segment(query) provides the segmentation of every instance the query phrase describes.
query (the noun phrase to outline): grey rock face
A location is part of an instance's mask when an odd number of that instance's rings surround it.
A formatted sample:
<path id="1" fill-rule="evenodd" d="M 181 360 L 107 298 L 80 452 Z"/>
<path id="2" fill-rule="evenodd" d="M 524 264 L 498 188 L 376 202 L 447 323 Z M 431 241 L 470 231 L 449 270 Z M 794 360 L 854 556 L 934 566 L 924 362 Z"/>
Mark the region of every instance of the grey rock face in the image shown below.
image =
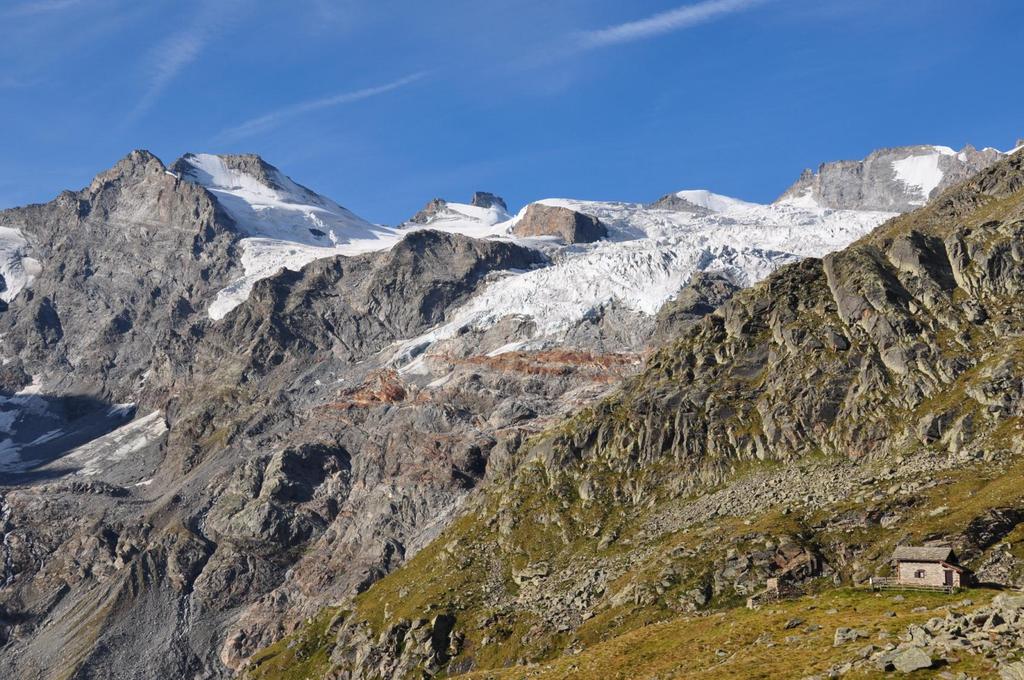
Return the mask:
<path id="1" fill-rule="evenodd" d="M 425 224 L 430 223 L 431 219 L 446 208 L 447 203 L 444 199 L 436 198 L 428 202 L 425 207 L 408 220 L 409 223 L 418 224 Z"/>
<path id="2" fill-rule="evenodd" d="M 700 215 L 705 215 L 711 213 L 708 209 L 697 205 L 673 193 L 666 195 L 651 203 L 647 204 L 648 208 L 690 213 Z"/>
<path id="3" fill-rule="evenodd" d="M 205 307 L 217 290 L 240 271 L 234 246 L 238 237 L 231 220 L 208 192 L 169 173 L 158 159 L 144 150 L 130 154 L 80 192 L 64 192 L 50 203 L 0 212 L 0 225 L 20 229 L 42 269 L 31 287 L 22 291 L 0 315 L 0 350 L 12 369 L 34 377 L 42 388 L 40 397 L 53 401 L 52 413 L 65 412 L 74 421 L 73 403 L 93 402 L 96 416 L 117 402 L 147 403 L 146 393 L 159 394 L 168 367 L 176 364 L 191 341 L 191 329 L 205 325 Z M 22 452 L 43 455 L 45 450 Z"/>
<path id="4" fill-rule="evenodd" d="M 340 359 L 361 360 L 394 340 L 413 337 L 444 320 L 447 309 L 466 299 L 489 272 L 504 269 L 529 269 L 546 261 L 539 252 L 508 243 L 481 241 L 447 233 L 425 230 L 411 233 L 391 250 L 353 258 L 328 258 L 311 263 L 301 273 L 286 271 L 257 283 L 247 304 L 230 313 L 223 331 L 226 348 L 251 347 L 250 352 L 274 366 L 274 355 L 288 350 L 333 348 Z"/>
<path id="5" fill-rule="evenodd" d="M 485 208 L 497 207 L 506 212 L 509 210 L 504 199 L 494 194 L 487 192 L 478 191 L 473 194 L 471 201 L 471 205 L 478 207 Z"/>
<path id="6" fill-rule="evenodd" d="M 597 218 L 565 208 L 549 206 L 536 203 L 529 206 L 524 215 L 513 228 L 513 233 L 518 236 L 526 237 L 539 236 L 557 236 L 567 243 L 589 243 L 608 237 L 607 228 Z"/>
<path id="7" fill-rule="evenodd" d="M 21 230 L 44 269 L 39 278 L 0 316 L 5 356 L 17 356 L 30 374 L 59 372 L 64 381 L 69 380 L 67 366 L 75 366 L 74 377 L 64 387 L 84 394 L 103 393 L 124 396 L 135 387 L 147 365 L 176 345 L 176 334 L 202 316 L 203 304 L 235 268 L 233 225 L 212 197 L 202 189 L 169 175 L 160 161 L 146 152 L 134 152 L 79 193 L 64 192 L 52 203 L 0 212 L 0 223 Z"/>
<path id="8" fill-rule="evenodd" d="M 959 183 L 997 162 L 1003 155 L 993 149 L 977 150 L 969 145 L 956 154 L 940 154 L 932 146 L 913 146 L 877 150 L 861 161 L 839 161 L 822 164 L 816 172 L 805 170 L 797 182 L 780 197 L 779 201 L 807 196 L 822 207 L 838 209 L 873 210 L 895 212 L 905 212 L 920 206 L 947 188 Z M 926 155 L 937 155 L 937 170 L 943 176 L 937 186 L 926 195 L 916 186 L 910 186 L 899 179 L 894 163 Z"/>
<path id="9" fill-rule="evenodd" d="M 903 673 L 911 673 L 918 670 L 929 668 L 933 665 L 933 661 L 929 655 L 922 649 L 915 647 L 911 647 L 899 653 L 893 657 L 892 663 L 896 670 Z"/>
<path id="10" fill-rule="evenodd" d="M 651 342 L 652 346 L 660 346 L 683 334 L 685 330 L 729 300 L 740 288 L 723 274 L 716 272 L 697 272 L 691 278 L 688 284 L 679 293 L 676 298 L 663 306 L 656 317 L 655 328 Z"/>

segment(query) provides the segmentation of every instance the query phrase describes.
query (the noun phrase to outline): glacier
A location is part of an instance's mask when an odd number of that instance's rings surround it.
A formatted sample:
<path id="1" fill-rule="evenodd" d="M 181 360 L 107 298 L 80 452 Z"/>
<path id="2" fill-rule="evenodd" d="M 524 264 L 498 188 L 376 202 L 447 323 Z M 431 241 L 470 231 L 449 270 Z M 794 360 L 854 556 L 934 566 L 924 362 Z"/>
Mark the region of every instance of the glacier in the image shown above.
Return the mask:
<path id="1" fill-rule="evenodd" d="M 636 313 L 653 315 L 682 288 L 696 271 L 721 271 L 742 287 L 760 281 L 780 266 L 800 258 L 823 255 L 849 244 L 894 215 L 886 212 L 827 209 L 795 202 L 758 204 L 703 190 L 685 190 L 674 195 L 700 210 L 673 210 L 632 203 L 557 199 L 542 199 L 539 204 L 570 209 L 599 219 L 609 229 L 609 239 L 590 244 L 565 244 L 552 237 L 520 238 L 512 233 L 529 206 L 512 216 L 500 208 L 449 202 L 423 224 L 406 223 L 396 227 L 372 224 L 330 200 L 313 193 L 267 165 L 271 174 L 262 179 L 228 166 L 221 157 L 207 154 L 185 155 L 186 178 L 208 188 L 235 222 L 241 238 L 243 275 L 219 292 L 206 311 L 216 321 L 247 299 L 255 282 L 286 268 L 294 271 L 319 258 L 352 255 L 387 249 L 415 230 L 430 229 L 480 238 L 506 239 L 547 253 L 549 266 L 496 278 L 428 336 L 410 339 L 405 349 L 410 358 L 417 349 L 467 328 L 486 329 L 506 317 L 526 317 L 534 321 L 537 337 L 554 339 L 612 302 Z"/>

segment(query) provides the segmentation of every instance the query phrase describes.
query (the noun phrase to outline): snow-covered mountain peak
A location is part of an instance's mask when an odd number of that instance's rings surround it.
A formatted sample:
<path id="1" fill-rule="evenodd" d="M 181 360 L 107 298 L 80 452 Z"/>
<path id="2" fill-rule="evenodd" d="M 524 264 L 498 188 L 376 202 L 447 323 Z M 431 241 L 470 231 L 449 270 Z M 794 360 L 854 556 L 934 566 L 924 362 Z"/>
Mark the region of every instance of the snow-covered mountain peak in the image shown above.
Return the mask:
<path id="1" fill-rule="evenodd" d="M 393 242 L 398 239 L 395 230 L 369 222 L 331 200 L 297 183 L 256 155 L 219 156 L 210 154 L 187 154 L 173 164 L 170 171 L 207 189 L 234 222 L 237 230 L 245 237 L 241 240 L 244 275 L 221 292 L 209 308 L 209 315 L 217 320 L 246 299 L 256 281 L 271 276 L 283 268 L 297 270 L 314 260 L 341 254 L 353 254 L 379 249 L 382 242 Z"/>
<path id="2" fill-rule="evenodd" d="M 235 222 L 238 229 L 247 236 L 277 239 L 314 246 L 334 246 L 361 239 L 376 238 L 386 229 L 372 224 L 332 201 L 295 182 L 259 157 L 254 155 L 220 156 L 209 154 L 187 154 L 172 166 L 172 171 L 210 191 Z"/>
<path id="3" fill-rule="evenodd" d="M 722 213 L 739 208 L 749 207 L 755 204 L 735 198 L 714 193 L 703 189 L 697 190 L 686 190 L 675 193 L 675 196 L 699 207 L 718 213 Z"/>
<path id="4" fill-rule="evenodd" d="M 313 192 L 296 184 L 277 169 L 255 154 L 226 155 L 198 154 L 188 153 L 173 165 L 171 169 L 178 168 L 206 186 L 214 186 L 225 189 L 239 189 L 245 187 L 255 192 L 261 192 L 282 197 L 293 196 L 300 196 L 308 201 L 318 198 Z"/>
<path id="5" fill-rule="evenodd" d="M 486 192 L 475 192 L 471 203 L 457 203 L 438 198 L 432 200 L 419 212 L 398 228 L 404 233 L 427 228 L 480 238 L 507 233 L 507 229 L 496 227 L 512 219 L 502 198 Z"/>
<path id="6" fill-rule="evenodd" d="M 186 179 L 205 186 L 235 220 L 242 234 L 244 276 L 222 291 L 208 312 L 218 319 L 247 298 L 253 284 L 283 268 L 298 269 L 315 259 L 387 249 L 413 231 L 431 229 L 481 238 L 513 239 L 548 252 L 552 264 L 540 270 L 510 275 L 491 284 L 481 296 L 455 312 L 449 324 L 430 334 L 430 342 L 453 336 L 461 327 L 488 328 L 507 316 L 532 318 L 537 338 L 557 336 L 609 304 L 648 316 L 679 290 L 695 271 L 722 270 L 741 286 L 758 281 L 780 265 L 802 257 L 823 255 L 860 237 L 896 213 L 911 209 L 959 176 L 985 168 L 1000 152 L 967 147 L 959 152 L 944 146 L 917 146 L 877 151 L 863 161 L 843 161 L 821 165 L 818 173 L 807 172 L 780 202 L 758 204 L 700 189 L 677 191 L 650 205 L 566 199 L 544 199 L 536 204 L 567 209 L 596 220 L 608 233 L 593 244 L 520 236 L 515 229 L 531 206 L 527 205 L 513 218 L 500 198 L 479 191 L 468 204 L 434 199 L 410 220 L 395 228 L 372 225 L 332 201 L 304 188 L 256 156 L 187 155 L 173 167 Z"/>

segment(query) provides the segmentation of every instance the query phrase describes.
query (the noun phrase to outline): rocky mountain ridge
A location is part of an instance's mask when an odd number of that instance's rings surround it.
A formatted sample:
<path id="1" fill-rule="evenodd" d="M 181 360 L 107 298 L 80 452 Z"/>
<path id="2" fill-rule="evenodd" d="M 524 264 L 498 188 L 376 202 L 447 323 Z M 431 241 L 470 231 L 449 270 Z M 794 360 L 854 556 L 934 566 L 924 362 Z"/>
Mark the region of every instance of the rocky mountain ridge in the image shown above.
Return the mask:
<path id="1" fill-rule="evenodd" d="M 958 152 L 946 146 L 919 145 L 876 150 L 862 161 L 838 161 L 821 164 L 816 173 L 808 168 L 777 202 L 841 209 L 853 208 L 899 212 L 905 212 L 921 206 L 944 190 L 963 181 L 998 161 L 1004 154 L 993 148 L 978 150 L 969 144 Z"/>
<path id="2" fill-rule="evenodd" d="M 758 591 L 770 575 L 815 593 L 836 583 L 859 583 L 888 569 L 888 556 L 896 543 L 945 540 L 980 577 L 1013 587 L 1024 585 L 1024 557 L 1012 546 L 1024 520 L 1024 500 L 1018 482 L 1024 460 L 1020 355 L 1024 314 L 1019 302 L 1024 273 L 1018 247 L 1024 227 L 1024 154 L 1018 153 L 946 192 L 922 209 L 897 218 L 840 252 L 784 267 L 767 280 L 738 294 L 656 353 L 620 390 L 520 447 L 509 475 L 480 495 L 431 545 L 354 600 L 339 602 L 290 639 L 255 656 L 247 676 L 272 679 L 292 670 L 333 678 L 418 677 L 423 672 L 457 674 L 554 659 L 649 622 L 731 604 Z M 301 659 L 291 651 L 300 640 L 309 645 Z"/>
<path id="3" fill-rule="evenodd" d="M 147 152 L 134 152 L 80 192 L 66 192 L 49 204 L 0 212 L 0 226 L 19 234 L 12 256 L 39 264 L 0 314 L 4 363 L 1 425 L 3 576 L 0 596 L 1 669 L 13 677 L 227 677 L 259 649 L 289 634 L 324 606 L 366 589 L 429 544 L 471 499 L 482 481 L 517 478 L 529 464 L 522 448 L 529 438 L 590 405 L 638 370 L 651 337 L 677 337 L 744 286 L 803 256 L 821 254 L 863 236 L 887 214 L 751 204 L 701 191 L 658 206 L 570 201 L 539 202 L 605 226 L 607 237 L 591 244 L 568 244 L 556 237 L 515 238 L 516 218 L 489 224 L 475 213 L 417 228 L 390 228 L 372 224 L 296 183 L 256 156 L 189 155 L 168 167 Z M 524 564 L 517 580 L 532 584 L 545 569 Z M 494 199 L 481 196 L 476 211 L 503 211 Z M 139 669 L 139 649 L 155 661 Z"/>

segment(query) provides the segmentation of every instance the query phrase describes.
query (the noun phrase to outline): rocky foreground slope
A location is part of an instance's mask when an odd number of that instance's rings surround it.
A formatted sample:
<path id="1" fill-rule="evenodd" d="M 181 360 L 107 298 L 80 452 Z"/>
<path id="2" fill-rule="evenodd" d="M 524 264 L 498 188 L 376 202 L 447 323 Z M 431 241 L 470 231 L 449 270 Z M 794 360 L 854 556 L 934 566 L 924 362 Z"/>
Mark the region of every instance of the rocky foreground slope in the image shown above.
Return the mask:
<path id="1" fill-rule="evenodd" d="M 828 370 L 858 371 L 843 416 L 858 417 L 884 401 L 891 361 L 917 366 L 926 350 L 855 335 L 831 307 L 815 262 L 793 269 L 770 285 L 789 290 L 795 315 L 817 309 L 808 330 L 782 315 L 778 344 L 792 371 L 765 399 L 765 416 L 735 401 L 756 382 L 768 336 L 755 292 L 695 331 L 687 330 L 738 290 L 785 263 L 841 247 L 886 219 L 887 213 L 782 204 L 759 206 L 705 192 L 683 192 L 655 205 L 544 200 L 536 228 L 602 224 L 606 238 L 574 245 L 570 234 L 514 234 L 531 210 L 511 219 L 492 195 L 466 205 L 444 203 L 414 226 L 374 226 L 252 156 L 188 155 L 168 166 L 147 152 L 134 152 L 80 192 L 65 192 L 49 204 L 0 212 L 4 306 L 0 306 L 0 534 L 0 674 L 18 678 L 229 677 L 255 654 L 359 591 L 375 613 L 332 618 L 330 650 L 339 668 L 386 675 L 425 667 L 455 670 L 537 658 L 568 644 L 593 602 L 606 601 L 623 567 L 588 561 L 587 545 L 631 559 L 647 558 L 646 538 L 684 521 L 670 512 L 647 529 L 634 513 L 665 493 L 694 493 L 763 457 L 789 459 L 856 441 L 880 441 L 887 431 L 867 415 L 862 426 L 815 428 L 843 399 L 821 397 L 824 379 L 794 357 L 829 357 Z M 847 492 L 864 468 L 848 473 L 830 463 L 801 475 L 769 476 L 779 493 L 815 507 Z M 464 593 L 487 594 L 493 620 L 470 635 L 464 614 L 439 609 L 451 573 L 465 574 Z M 669 349 L 655 356 L 645 375 L 597 410 L 586 409 L 639 369 L 651 338 L 673 342 L 682 335 L 702 349 L 692 368 Z M 385 620 L 404 641 L 398 608 L 428 613 L 430 650 L 403 644 L 375 649 Z M 680 512 L 694 518 L 763 503 L 734 484 Z M 751 584 L 783 554 L 794 569 L 819 553 L 788 537 L 756 559 Z M 392 581 L 376 582 L 422 550 L 418 563 L 441 571 L 383 598 Z M 956 361 L 909 373 L 905 388 L 933 389 L 959 370 Z M 697 609 L 733 591 L 678 575 Z M 979 414 L 966 427 L 959 416 L 922 426 L 937 439 L 983 427 Z M 1003 312 L 957 298 L 950 319 L 972 313 L 983 330 Z M 508 589 L 521 589 L 529 618 L 509 617 Z M 577 548 L 581 558 L 564 576 L 570 599 L 550 579 Z M 911 465 L 876 475 L 914 490 Z M 433 540 L 453 522 L 473 540 L 440 544 Z M 690 369 L 708 389 L 681 395 L 678 378 Z M 473 490 L 489 479 L 515 493 L 474 497 Z M 449 560 L 494 567 L 487 584 L 473 567 L 451 572 Z M 524 452 L 524 442 L 556 425 L 565 438 L 547 435 Z M 711 561 L 715 554 L 698 543 L 686 549 Z M 715 371 L 736 356 L 746 368 Z M 801 400 L 786 394 L 797 382 L 807 392 Z M 488 643 L 513 636 L 523 647 Z M 900 324 L 895 338 L 915 337 Z"/>
<path id="2" fill-rule="evenodd" d="M 246 673 L 251 677 L 391 678 L 479 671 L 559 658 L 654 621 L 734 606 L 758 591 L 772 575 L 812 593 L 886 573 L 891 549 L 897 543 L 937 540 L 952 543 L 982 583 L 1024 587 L 1022 453 L 1024 291 L 1024 153 L 1018 153 L 937 197 L 926 208 L 894 219 L 839 253 L 790 265 L 731 300 L 655 354 L 620 390 L 521 446 L 511 475 L 493 485 L 408 563 L 355 598 L 325 611 L 292 637 L 256 656 Z M 823 653 L 808 665 L 827 672 L 838 656 Z M 970 670 L 994 675 L 1006 654 Z M 628 667 L 607 668 L 629 678 Z M 669 676 L 688 677 L 685 665 Z"/>

